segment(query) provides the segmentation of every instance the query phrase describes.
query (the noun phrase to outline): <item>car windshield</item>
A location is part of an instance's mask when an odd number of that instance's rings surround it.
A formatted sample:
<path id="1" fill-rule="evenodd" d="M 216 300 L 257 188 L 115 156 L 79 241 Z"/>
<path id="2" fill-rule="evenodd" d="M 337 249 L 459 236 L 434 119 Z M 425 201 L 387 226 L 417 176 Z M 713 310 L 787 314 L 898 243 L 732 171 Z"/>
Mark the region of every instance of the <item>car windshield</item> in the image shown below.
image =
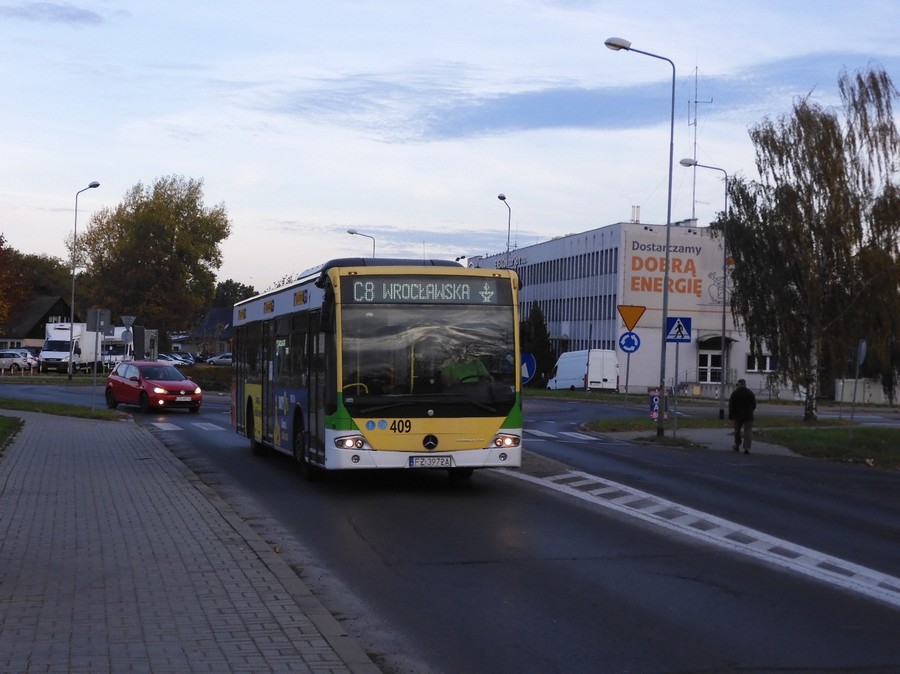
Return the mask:
<path id="1" fill-rule="evenodd" d="M 156 366 L 148 366 L 141 368 L 142 376 L 146 379 L 157 381 L 181 381 L 186 378 L 178 369 L 172 366 L 160 365 Z"/>

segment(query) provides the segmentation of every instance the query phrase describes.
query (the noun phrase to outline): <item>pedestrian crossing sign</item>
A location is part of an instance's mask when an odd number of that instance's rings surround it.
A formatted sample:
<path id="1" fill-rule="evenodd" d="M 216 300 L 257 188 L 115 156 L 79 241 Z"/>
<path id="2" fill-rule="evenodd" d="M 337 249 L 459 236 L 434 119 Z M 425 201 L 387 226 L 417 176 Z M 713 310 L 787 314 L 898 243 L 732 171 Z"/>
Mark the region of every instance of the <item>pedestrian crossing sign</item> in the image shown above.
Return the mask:
<path id="1" fill-rule="evenodd" d="M 666 342 L 691 342 L 691 317 L 666 317 Z"/>

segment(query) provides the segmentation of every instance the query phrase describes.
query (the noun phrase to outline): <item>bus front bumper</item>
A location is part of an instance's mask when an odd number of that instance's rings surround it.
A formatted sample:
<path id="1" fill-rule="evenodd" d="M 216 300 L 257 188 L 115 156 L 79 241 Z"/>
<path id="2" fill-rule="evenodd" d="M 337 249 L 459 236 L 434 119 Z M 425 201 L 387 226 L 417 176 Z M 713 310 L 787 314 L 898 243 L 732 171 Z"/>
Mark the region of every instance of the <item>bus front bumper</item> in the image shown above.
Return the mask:
<path id="1" fill-rule="evenodd" d="M 364 469 L 432 469 L 517 467 L 521 466 L 521 446 L 493 448 L 461 450 L 449 452 L 428 452 L 380 451 L 369 449 L 331 449 L 327 452 L 325 468 L 329 470 Z"/>

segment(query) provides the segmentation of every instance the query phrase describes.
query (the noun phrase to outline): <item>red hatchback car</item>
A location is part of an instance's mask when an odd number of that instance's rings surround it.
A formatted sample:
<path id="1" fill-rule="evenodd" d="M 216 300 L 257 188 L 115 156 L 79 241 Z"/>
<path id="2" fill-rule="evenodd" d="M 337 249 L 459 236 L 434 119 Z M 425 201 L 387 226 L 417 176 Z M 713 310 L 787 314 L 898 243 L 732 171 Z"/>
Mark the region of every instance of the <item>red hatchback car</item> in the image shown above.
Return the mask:
<path id="1" fill-rule="evenodd" d="M 144 413 L 159 409 L 178 408 L 186 408 L 192 413 L 198 413 L 202 402 L 202 392 L 199 386 L 174 366 L 166 363 L 156 362 L 135 361 L 119 363 L 108 376 L 105 393 L 106 405 L 113 410 L 118 404 L 139 405 Z"/>

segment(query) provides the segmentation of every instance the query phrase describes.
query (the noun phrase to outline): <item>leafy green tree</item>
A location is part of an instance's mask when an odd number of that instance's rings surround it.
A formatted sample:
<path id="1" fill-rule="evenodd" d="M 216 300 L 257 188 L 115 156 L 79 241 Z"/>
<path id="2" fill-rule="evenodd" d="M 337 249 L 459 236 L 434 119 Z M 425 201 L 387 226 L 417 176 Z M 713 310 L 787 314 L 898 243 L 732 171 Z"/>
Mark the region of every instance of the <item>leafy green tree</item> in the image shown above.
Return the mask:
<path id="1" fill-rule="evenodd" d="M 18 252 L 7 245 L 4 235 L 0 233 L 0 324 L 4 323 L 16 312 L 22 309 L 28 298 L 30 293 L 24 281 L 24 269 L 21 262 L 21 256 Z"/>
<path id="2" fill-rule="evenodd" d="M 168 176 L 157 180 L 150 188 L 138 183 L 125 196 L 124 200 L 114 209 L 104 209 L 94 214 L 86 233 L 78 238 L 77 256 L 84 264 L 83 284 L 92 304 L 113 310 L 114 316 L 125 314 L 137 316 L 140 324 L 160 330 L 161 340 L 167 332 L 189 328 L 212 302 L 215 291 L 215 272 L 221 265 L 220 243 L 229 235 L 231 226 L 223 203 L 209 208 L 204 205 L 202 181 L 176 176 Z"/>
<path id="3" fill-rule="evenodd" d="M 217 283 L 215 294 L 213 301 L 213 306 L 218 307 L 231 307 L 237 302 L 255 296 L 258 292 L 251 286 L 247 285 L 228 279 L 228 280 Z"/>
<path id="4" fill-rule="evenodd" d="M 533 302 L 530 308 L 529 315 L 522 327 L 522 350 L 532 354 L 535 358 L 537 365 L 537 375 L 528 385 L 535 387 L 542 388 L 546 385 L 547 379 L 555 363 L 555 356 L 551 347 L 549 333 L 545 318 L 537 302 Z"/>
<path id="5" fill-rule="evenodd" d="M 898 260 L 898 233 L 900 229 L 900 194 L 895 184 L 900 139 L 891 106 L 898 93 L 884 69 L 875 68 L 853 75 L 842 73 L 839 80 L 842 103 L 841 109 L 824 108 L 805 97 L 795 102 L 792 113 L 774 120 L 768 119 L 750 129 L 760 181 L 751 182 L 739 177 L 731 182 L 729 192 L 733 206 L 727 225 L 727 245 L 734 260 L 732 308 L 755 353 L 775 355 L 780 373 L 805 389 L 804 419 L 816 419 L 820 383 L 844 375 L 848 353 L 862 337 L 868 338 L 874 361 L 896 373 L 896 336 L 900 312 Z M 721 218 L 713 225 L 721 232 L 724 223 Z"/>
<path id="6" fill-rule="evenodd" d="M 22 254 L 20 264 L 23 271 L 23 281 L 30 291 L 37 295 L 61 296 L 68 299 L 71 291 L 71 268 L 70 263 L 55 257 L 44 254 Z"/>

